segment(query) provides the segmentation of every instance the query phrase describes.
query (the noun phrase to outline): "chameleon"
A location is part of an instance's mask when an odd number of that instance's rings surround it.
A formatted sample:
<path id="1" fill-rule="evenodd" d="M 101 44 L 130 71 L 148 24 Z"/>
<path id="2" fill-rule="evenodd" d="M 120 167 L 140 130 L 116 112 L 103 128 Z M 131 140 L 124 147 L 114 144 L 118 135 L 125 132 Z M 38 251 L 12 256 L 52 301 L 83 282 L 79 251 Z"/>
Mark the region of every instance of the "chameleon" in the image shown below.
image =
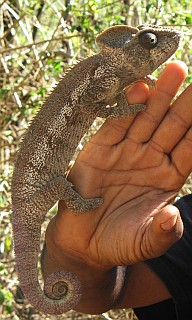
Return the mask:
<path id="1" fill-rule="evenodd" d="M 15 161 L 12 183 L 12 221 L 13 237 L 16 266 L 21 289 L 29 302 L 38 310 L 46 314 L 61 314 L 74 308 L 80 300 L 82 293 L 81 283 L 77 276 L 68 270 L 59 270 L 51 274 L 45 279 L 44 290 L 41 288 L 38 275 L 38 263 L 40 247 L 41 227 L 47 213 L 59 199 L 63 199 L 71 213 L 82 214 L 102 205 L 105 200 L 101 196 L 91 199 L 84 199 L 75 191 L 75 187 L 68 181 L 66 173 L 70 162 L 81 139 L 88 130 L 96 117 L 119 119 L 135 115 L 147 107 L 143 104 L 128 105 L 125 96 L 125 90 L 128 86 L 137 81 L 146 81 L 150 74 L 169 58 L 177 50 L 182 36 L 180 32 L 170 27 L 162 27 L 148 24 L 136 27 L 121 25 L 111 26 L 96 36 L 96 42 L 99 48 L 99 52 L 86 58 L 75 65 L 67 72 L 46 100 L 30 124 L 19 148 Z"/>

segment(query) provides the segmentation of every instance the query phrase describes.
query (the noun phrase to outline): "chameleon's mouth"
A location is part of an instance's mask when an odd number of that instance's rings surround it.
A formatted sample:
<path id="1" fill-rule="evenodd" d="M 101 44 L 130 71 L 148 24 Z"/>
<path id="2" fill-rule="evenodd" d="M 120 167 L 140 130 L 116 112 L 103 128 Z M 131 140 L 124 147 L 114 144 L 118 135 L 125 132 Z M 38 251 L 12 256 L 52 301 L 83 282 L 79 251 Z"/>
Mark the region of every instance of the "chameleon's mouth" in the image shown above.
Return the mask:
<path id="1" fill-rule="evenodd" d="M 178 46 L 178 48 L 179 48 L 183 39 L 183 32 L 177 31 L 176 30 L 177 34 L 176 32 L 175 36 L 173 36 L 173 40 L 175 41 Z"/>

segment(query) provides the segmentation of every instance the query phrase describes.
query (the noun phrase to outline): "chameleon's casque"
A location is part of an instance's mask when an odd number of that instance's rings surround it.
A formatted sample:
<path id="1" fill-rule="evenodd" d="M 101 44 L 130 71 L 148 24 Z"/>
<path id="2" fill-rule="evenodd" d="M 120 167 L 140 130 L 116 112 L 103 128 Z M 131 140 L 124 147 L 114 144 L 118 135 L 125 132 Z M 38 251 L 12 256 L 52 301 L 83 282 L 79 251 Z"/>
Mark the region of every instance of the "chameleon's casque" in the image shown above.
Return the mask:
<path id="1" fill-rule="evenodd" d="M 100 205 L 105 201 L 99 193 L 96 199 L 83 199 L 73 188 L 66 178 L 67 168 L 79 142 L 97 116 L 105 118 L 109 117 L 120 118 L 135 114 L 145 109 L 145 105 L 128 105 L 124 95 L 124 90 L 128 85 L 145 77 L 151 73 L 171 56 L 178 47 L 181 37 L 181 33 L 171 28 L 148 25 L 135 28 L 126 26 L 114 26 L 101 33 L 96 40 L 100 48 L 99 53 L 84 60 L 75 66 L 68 72 L 49 96 L 29 127 L 18 152 L 12 182 L 12 194 L 13 214 L 12 218 L 15 256 L 20 285 L 23 292 L 31 304 L 42 312 L 50 314 L 60 314 L 74 308 L 81 296 L 81 285 L 77 277 L 67 270 L 61 270 L 52 274 L 46 279 L 44 293 L 39 285 L 37 267 L 41 230 L 41 226 L 49 209 L 59 200 L 63 199 L 71 212 L 82 213 L 89 211 Z M 107 106 L 115 105 L 112 109 Z"/>

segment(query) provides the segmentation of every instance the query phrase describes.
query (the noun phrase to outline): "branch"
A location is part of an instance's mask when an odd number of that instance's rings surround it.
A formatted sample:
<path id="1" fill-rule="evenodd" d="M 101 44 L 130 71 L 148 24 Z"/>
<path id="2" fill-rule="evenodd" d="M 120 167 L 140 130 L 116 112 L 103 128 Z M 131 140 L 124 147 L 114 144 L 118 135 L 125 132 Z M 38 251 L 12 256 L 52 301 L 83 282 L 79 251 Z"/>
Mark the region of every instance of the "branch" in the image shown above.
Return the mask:
<path id="1" fill-rule="evenodd" d="M 57 41 L 65 39 L 68 39 L 76 37 L 80 37 L 83 35 L 81 34 L 77 34 L 79 35 L 63 36 L 58 38 L 54 38 L 41 41 L 37 42 L 31 43 L 27 45 L 20 46 L 12 48 L 8 48 L 0 51 L 0 55 L 1 54 L 12 51 L 17 50 L 19 50 L 25 48 L 29 48 L 31 47 L 40 45 L 48 42 Z"/>

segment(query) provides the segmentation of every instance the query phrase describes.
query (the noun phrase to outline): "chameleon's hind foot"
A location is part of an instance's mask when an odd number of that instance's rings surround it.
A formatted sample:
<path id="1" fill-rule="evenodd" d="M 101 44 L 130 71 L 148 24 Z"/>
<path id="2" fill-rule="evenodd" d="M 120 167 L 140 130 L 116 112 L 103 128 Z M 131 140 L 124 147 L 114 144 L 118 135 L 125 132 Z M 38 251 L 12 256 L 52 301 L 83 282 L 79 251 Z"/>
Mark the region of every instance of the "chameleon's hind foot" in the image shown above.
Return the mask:
<path id="1" fill-rule="evenodd" d="M 90 211 L 98 207 L 103 203 L 103 199 L 101 198 L 97 198 L 85 199 L 81 197 L 77 192 L 75 196 L 73 199 L 66 199 L 67 197 L 65 198 L 65 202 L 68 208 L 69 209 L 70 209 L 75 213 L 82 213 Z"/>
<path id="2" fill-rule="evenodd" d="M 82 213 L 90 211 L 98 207 L 103 203 L 103 199 L 101 198 L 95 198 L 85 199 L 78 194 L 73 188 L 73 186 L 66 178 L 65 180 L 65 191 L 63 200 L 64 200 L 68 208 L 72 210 L 73 212 L 78 213 Z"/>

